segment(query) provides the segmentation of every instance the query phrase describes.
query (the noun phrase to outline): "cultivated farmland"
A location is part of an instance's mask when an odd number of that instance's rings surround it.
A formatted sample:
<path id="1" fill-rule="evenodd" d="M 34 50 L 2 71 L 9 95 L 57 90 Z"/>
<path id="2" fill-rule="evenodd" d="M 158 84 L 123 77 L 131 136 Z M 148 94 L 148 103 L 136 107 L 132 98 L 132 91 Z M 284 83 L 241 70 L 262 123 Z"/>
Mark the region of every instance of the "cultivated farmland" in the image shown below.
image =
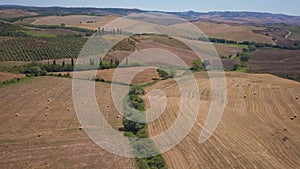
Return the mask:
<path id="1" fill-rule="evenodd" d="M 264 48 L 266 49 L 259 49 L 251 54 L 249 62 L 250 70 L 251 72 L 258 73 L 269 73 L 277 75 L 285 78 L 289 78 L 300 81 L 300 51 L 298 50 L 286 50 L 270 49 Z"/>
<path id="2" fill-rule="evenodd" d="M 204 22 L 196 22 L 192 24 L 194 24 L 209 37 L 219 38 L 223 39 L 239 41 L 252 41 L 265 43 L 274 44 L 274 41 L 272 41 L 272 37 L 270 37 L 254 33 L 253 30 L 262 30 L 265 28 L 259 27 L 239 25 L 231 26 L 233 25 L 225 24 L 210 23 Z"/>
<path id="3" fill-rule="evenodd" d="M 300 95 L 300 86 L 298 82 L 283 79 L 270 75 L 255 75 L 240 73 L 227 73 L 227 93 L 226 107 L 218 127 L 209 140 L 202 144 L 198 144 L 198 139 L 208 112 L 210 104 L 210 82 L 205 74 L 196 74 L 196 78 L 200 89 L 200 109 L 197 121 L 192 130 L 184 140 L 173 149 L 163 154 L 167 162 L 169 168 L 275 168 L 300 168 L 300 155 L 299 118 L 300 102 L 296 97 Z M 180 94 L 179 89 L 174 80 L 169 80 L 157 83 L 153 86 L 146 88 L 149 93 L 153 88 L 160 89 L 166 93 L 167 101 L 166 109 L 159 119 L 149 124 L 148 128 L 151 136 L 157 135 L 170 127 L 173 123 L 178 115 L 180 99 Z"/>
<path id="4" fill-rule="evenodd" d="M 39 17 L 35 19 L 32 23 L 32 24 L 37 25 L 59 25 L 63 23 L 67 26 L 73 27 L 77 27 L 82 28 L 91 29 L 95 30 L 114 20 L 118 18 L 119 17 L 113 16 L 98 16 L 78 15 L 69 15 L 67 16 L 55 16 Z M 24 22 L 26 22 L 26 19 L 24 19 Z"/>
<path id="5" fill-rule="evenodd" d="M 40 78 L 34 78 L 29 81 L 12 85 L 0 89 L 0 105 L 1 109 L 0 124 L 0 164 L 1 168 L 96 168 L 133 168 L 133 164 L 131 159 L 124 158 L 111 154 L 100 148 L 87 137 L 83 130 L 80 130 L 80 125 L 78 121 L 73 107 L 72 98 L 72 89 L 71 79 L 65 78 L 42 77 Z M 97 83 L 97 95 L 102 96 L 97 98 L 98 104 L 108 122 L 117 130 L 122 126 L 122 122 L 121 118 L 117 118 L 118 114 L 112 103 L 110 92 L 110 85 L 102 83 Z M 102 101 L 105 97 L 105 102 Z"/>

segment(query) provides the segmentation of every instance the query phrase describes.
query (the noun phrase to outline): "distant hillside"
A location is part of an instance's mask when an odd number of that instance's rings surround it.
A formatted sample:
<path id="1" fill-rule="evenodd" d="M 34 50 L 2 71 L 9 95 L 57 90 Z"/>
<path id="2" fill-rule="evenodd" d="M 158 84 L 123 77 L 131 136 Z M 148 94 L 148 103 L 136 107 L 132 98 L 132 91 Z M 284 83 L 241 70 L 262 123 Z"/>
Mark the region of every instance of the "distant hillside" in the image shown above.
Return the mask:
<path id="1" fill-rule="evenodd" d="M 295 25 L 300 25 L 300 16 L 292 16 L 281 14 L 262 13 L 260 12 L 232 12 L 228 11 L 224 12 L 213 12 L 203 13 L 191 11 L 186 11 L 188 12 L 170 12 L 170 13 L 190 20 L 203 21 L 222 22 L 222 23 L 226 22 L 231 23 L 238 23 L 259 24 L 272 24 L 279 23 Z"/>
<path id="2" fill-rule="evenodd" d="M 183 12 L 172 12 L 156 11 L 159 12 L 171 14 L 193 21 L 207 21 L 221 23 L 244 24 L 277 24 L 300 25 L 300 16 L 292 16 L 281 14 L 277 14 L 254 12 L 232 12 L 228 11 L 224 12 L 209 12 L 207 13 L 191 11 Z M 99 15 L 113 15 L 124 16 L 133 13 L 154 12 L 152 11 L 148 11 L 137 9 L 113 8 L 93 8 L 87 7 L 89 8 L 77 7 L 72 8 L 62 7 L 32 7 L 26 6 L 4 5 L 0 5 L 0 10 L 7 9 L 15 9 L 24 10 L 28 12 L 38 13 L 40 15 L 67 15 L 76 14 Z M 0 14 L 0 18 L 4 18 Z M 10 20 L 14 20 L 10 18 Z"/>

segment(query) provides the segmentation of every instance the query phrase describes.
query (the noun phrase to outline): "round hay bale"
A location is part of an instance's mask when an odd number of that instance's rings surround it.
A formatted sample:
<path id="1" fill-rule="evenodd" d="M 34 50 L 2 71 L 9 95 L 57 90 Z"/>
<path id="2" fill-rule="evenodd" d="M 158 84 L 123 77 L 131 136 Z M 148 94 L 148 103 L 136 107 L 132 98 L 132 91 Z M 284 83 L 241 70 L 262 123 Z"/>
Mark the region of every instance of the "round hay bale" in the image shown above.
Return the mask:
<path id="1" fill-rule="evenodd" d="M 80 125 L 79 130 L 83 130 L 83 127 L 81 126 Z"/>
<path id="2" fill-rule="evenodd" d="M 67 111 L 71 111 L 71 108 L 67 108 Z"/>
<path id="3" fill-rule="evenodd" d="M 42 135 L 42 133 L 40 133 L 39 132 L 38 137 L 41 137 Z"/>
<path id="4" fill-rule="evenodd" d="M 118 114 L 116 118 L 119 119 L 120 117 Z"/>
<path id="5" fill-rule="evenodd" d="M 245 96 L 244 94 L 243 98 L 247 98 L 246 94 Z"/>
<path id="6" fill-rule="evenodd" d="M 108 108 L 111 106 L 107 105 L 107 109 Z"/>
<path id="7" fill-rule="evenodd" d="M 253 95 L 256 95 L 256 92 L 254 92 Z"/>
<path id="8" fill-rule="evenodd" d="M 294 116 L 289 119 L 294 120 Z"/>
<path id="9" fill-rule="evenodd" d="M 48 113 L 45 113 L 45 116 L 48 116 Z"/>
<path id="10" fill-rule="evenodd" d="M 297 114 L 294 114 L 294 118 L 297 118 Z"/>
<path id="11" fill-rule="evenodd" d="M 49 99 L 46 101 L 50 102 L 52 100 Z"/>
<path id="12" fill-rule="evenodd" d="M 53 90 L 54 90 L 54 88 L 50 89 Z"/>
<path id="13" fill-rule="evenodd" d="M 282 140 L 283 142 L 284 140 L 284 142 L 288 140 L 288 137 L 285 136 Z"/>
<path id="14" fill-rule="evenodd" d="M 16 112 L 15 116 L 19 116 L 18 112 L 17 114 Z"/>
<path id="15" fill-rule="evenodd" d="M 297 96 L 294 98 L 297 100 L 300 98 Z"/>
<path id="16" fill-rule="evenodd" d="M 49 106 L 45 107 L 48 109 L 51 107 Z"/>

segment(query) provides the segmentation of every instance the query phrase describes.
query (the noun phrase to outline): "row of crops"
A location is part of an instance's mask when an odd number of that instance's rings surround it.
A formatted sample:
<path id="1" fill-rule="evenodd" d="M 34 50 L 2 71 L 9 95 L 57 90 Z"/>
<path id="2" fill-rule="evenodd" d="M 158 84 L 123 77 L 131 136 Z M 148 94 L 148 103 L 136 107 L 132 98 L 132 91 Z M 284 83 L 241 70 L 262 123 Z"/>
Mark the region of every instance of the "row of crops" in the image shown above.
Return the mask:
<path id="1" fill-rule="evenodd" d="M 45 37 L 25 37 L 13 38 L 0 42 L 0 61 L 26 61 L 45 60 L 49 59 L 68 58 L 73 58 L 77 57 L 85 43 L 87 39 L 83 37 L 65 36 L 60 36 L 54 37 L 49 38 Z"/>

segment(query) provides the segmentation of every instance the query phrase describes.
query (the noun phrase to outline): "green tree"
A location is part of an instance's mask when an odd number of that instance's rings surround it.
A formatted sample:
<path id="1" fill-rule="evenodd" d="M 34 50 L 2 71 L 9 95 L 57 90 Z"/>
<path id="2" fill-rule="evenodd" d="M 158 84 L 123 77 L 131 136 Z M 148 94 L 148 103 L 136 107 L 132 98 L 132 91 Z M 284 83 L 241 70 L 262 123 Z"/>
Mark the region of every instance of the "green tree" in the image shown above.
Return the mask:
<path id="1" fill-rule="evenodd" d="M 164 80 L 168 78 L 169 78 L 169 73 L 166 71 L 162 69 L 157 69 L 158 75 Z"/>
<path id="2" fill-rule="evenodd" d="M 60 25 L 61 27 L 65 27 L 65 23 L 61 23 Z"/>
<path id="3" fill-rule="evenodd" d="M 73 68 L 74 64 L 74 60 L 75 59 L 71 58 L 71 65 Z"/>
<path id="4" fill-rule="evenodd" d="M 245 62 L 247 62 L 248 61 L 250 57 L 249 58 L 249 53 L 242 53 L 240 57 L 240 61 Z"/>
<path id="5" fill-rule="evenodd" d="M 204 68 L 203 64 L 201 60 L 194 60 L 192 63 L 192 69 L 196 71 L 200 71 L 205 69 Z"/>
<path id="6" fill-rule="evenodd" d="M 256 50 L 256 46 L 254 45 L 249 45 L 249 47 L 248 47 L 251 52 L 255 51 Z"/>
<path id="7" fill-rule="evenodd" d="M 238 64 L 234 64 L 231 70 L 234 71 L 236 71 L 238 69 L 239 65 Z"/>

